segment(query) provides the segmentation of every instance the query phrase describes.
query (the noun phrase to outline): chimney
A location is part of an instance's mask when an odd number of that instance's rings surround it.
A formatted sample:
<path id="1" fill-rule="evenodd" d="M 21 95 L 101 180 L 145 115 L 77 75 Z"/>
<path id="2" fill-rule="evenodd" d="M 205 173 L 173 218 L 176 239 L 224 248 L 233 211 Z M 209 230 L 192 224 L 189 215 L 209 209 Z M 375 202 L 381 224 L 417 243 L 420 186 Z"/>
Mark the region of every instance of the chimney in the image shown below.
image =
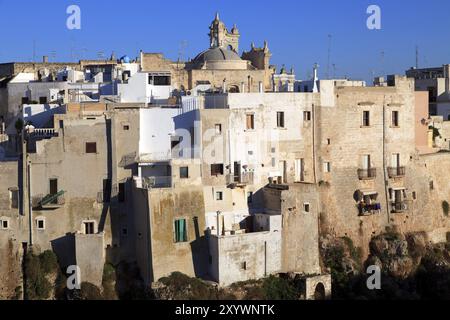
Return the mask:
<path id="1" fill-rule="evenodd" d="M 43 63 L 48 63 L 48 56 L 43 56 Z"/>

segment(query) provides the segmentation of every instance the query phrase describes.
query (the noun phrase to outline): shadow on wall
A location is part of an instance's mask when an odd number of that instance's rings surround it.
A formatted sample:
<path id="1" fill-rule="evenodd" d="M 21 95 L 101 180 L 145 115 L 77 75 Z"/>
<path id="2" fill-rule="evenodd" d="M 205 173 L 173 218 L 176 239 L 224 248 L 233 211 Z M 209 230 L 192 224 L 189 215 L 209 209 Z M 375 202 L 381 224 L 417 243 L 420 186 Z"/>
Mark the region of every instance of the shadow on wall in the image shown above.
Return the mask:
<path id="1" fill-rule="evenodd" d="M 76 265 L 75 242 L 75 234 L 69 233 L 65 236 L 51 241 L 52 250 L 56 253 L 60 266 L 60 267 L 64 269 L 72 265 Z"/>
<path id="2" fill-rule="evenodd" d="M 202 278 L 206 276 L 208 272 L 208 268 L 209 252 L 208 244 L 205 232 L 201 237 L 199 226 L 198 219 L 194 219 L 194 223 L 196 239 L 190 243 L 191 249 L 195 276 L 198 278 Z"/>

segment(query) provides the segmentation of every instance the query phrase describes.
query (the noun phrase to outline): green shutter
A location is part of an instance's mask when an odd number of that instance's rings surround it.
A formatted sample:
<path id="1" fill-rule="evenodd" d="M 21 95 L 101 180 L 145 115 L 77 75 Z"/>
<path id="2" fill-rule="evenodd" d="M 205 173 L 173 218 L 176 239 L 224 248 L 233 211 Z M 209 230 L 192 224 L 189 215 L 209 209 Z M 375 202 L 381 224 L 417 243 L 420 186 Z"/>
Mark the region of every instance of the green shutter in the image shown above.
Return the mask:
<path id="1" fill-rule="evenodd" d="M 175 240 L 177 243 L 182 242 L 187 242 L 187 234 L 186 221 L 185 219 L 175 220 Z"/>

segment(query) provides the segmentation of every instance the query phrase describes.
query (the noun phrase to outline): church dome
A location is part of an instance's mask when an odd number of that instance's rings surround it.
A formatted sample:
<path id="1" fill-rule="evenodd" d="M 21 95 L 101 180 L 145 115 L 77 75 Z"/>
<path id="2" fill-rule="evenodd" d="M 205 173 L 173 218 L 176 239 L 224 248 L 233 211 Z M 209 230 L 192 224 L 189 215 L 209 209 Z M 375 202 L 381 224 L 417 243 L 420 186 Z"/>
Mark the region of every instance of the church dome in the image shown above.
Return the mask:
<path id="1" fill-rule="evenodd" d="M 216 48 L 212 48 L 205 51 L 199 54 L 194 60 L 194 62 L 199 63 L 211 62 L 226 61 L 242 61 L 242 60 L 237 53 L 231 50 L 223 48 L 217 47 Z"/>

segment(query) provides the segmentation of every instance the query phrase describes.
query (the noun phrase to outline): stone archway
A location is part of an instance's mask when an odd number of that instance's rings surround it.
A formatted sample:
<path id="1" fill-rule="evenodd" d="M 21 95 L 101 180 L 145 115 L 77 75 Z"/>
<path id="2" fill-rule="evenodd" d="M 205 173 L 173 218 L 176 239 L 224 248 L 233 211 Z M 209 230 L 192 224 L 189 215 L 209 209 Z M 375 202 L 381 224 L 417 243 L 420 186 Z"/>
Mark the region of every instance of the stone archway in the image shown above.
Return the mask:
<path id="1" fill-rule="evenodd" d="M 325 300 L 326 298 L 326 292 L 325 287 L 323 283 L 319 282 L 316 286 L 314 294 L 314 300 Z"/>
<path id="2" fill-rule="evenodd" d="M 239 93 L 240 91 L 238 86 L 236 85 L 231 85 L 229 88 L 228 92 L 231 93 Z"/>

